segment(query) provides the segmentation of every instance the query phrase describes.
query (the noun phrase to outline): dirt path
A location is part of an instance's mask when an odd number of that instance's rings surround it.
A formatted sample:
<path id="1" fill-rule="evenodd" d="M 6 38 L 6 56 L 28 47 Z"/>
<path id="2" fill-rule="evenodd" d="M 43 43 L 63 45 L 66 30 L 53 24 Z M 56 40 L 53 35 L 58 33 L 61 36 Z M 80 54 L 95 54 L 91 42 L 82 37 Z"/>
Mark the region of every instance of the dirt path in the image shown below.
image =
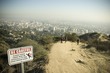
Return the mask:
<path id="1" fill-rule="evenodd" d="M 97 73 L 97 67 L 95 63 L 94 62 L 95 59 L 91 59 L 93 58 L 93 55 L 90 53 L 85 52 L 84 49 L 81 49 L 81 45 L 83 44 L 77 45 L 76 43 L 66 42 L 67 43 L 63 42 L 64 43 L 57 42 L 59 43 L 54 44 L 49 55 L 49 62 L 46 66 L 46 73 Z M 102 57 L 101 59 L 103 59 Z"/>

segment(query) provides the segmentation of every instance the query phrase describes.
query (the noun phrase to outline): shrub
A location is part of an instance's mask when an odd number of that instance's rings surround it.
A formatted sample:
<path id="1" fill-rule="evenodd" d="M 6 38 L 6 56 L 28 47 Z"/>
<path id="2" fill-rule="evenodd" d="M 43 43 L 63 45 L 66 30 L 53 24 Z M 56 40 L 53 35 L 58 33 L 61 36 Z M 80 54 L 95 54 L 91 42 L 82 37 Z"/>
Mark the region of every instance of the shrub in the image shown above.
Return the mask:
<path id="1" fill-rule="evenodd" d="M 74 42 L 79 38 L 77 34 L 75 33 L 69 34 L 71 33 L 66 33 L 65 36 L 66 36 L 68 41 L 70 41 Z"/>
<path id="2" fill-rule="evenodd" d="M 48 35 L 44 36 L 39 40 L 39 42 L 40 44 L 45 45 L 52 43 L 53 43 L 53 37 Z"/>
<path id="3" fill-rule="evenodd" d="M 20 47 L 23 46 L 27 46 L 32 45 L 33 47 L 34 55 L 34 59 L 31 65 L 29 67 L 27 64 L 28 69 L 27 69 L 28 71 L 31 67 L 32 66 L 34 65 L 35 67 L 36 68 L 32 68 L 32 72 L 34 69 L 34 71 L 38 71 L 39 69 L 40 72 L 39 73 L 42 71 L 45 71 L 43 70 L 44 69 L 39 67 L 43 67 L 47 62 L 48 56 L 47 58 L 48 51 L 44 49 L 44 47 L 36 42 L 36 41 L 29 39 L 25 39 L 21 41 L 16 45 Z M 36 63 L 36 67 L 34 64 Z M 28 72 L 30 72 L 29 70 Z M 40 71 L 40 70 L 41 70 L 41 71 Z"/>
<path id="4" fill-rule="evenodd" d="M 93 47 L 97 47 L 95 48 L 99 51 L 106 51 L 110 50 L 110 42 L 108 41 L 104 41 L 94 40 L 90 40 L 92 41 L 88 41 L 88 47 L 87 45 L 88 48 Z"/>
<path id="5" fill-rule="evenodd" d="M 54 42 L 57 42 L 61 40 L 61 37 L 57 36 L 54 37 Z"/>

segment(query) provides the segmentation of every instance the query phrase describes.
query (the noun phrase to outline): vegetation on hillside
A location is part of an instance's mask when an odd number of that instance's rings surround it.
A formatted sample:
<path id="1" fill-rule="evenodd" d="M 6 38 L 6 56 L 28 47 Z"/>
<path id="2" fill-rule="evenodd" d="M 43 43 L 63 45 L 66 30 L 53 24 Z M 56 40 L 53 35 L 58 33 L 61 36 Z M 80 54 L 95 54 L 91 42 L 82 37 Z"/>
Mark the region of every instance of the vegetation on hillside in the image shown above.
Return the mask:
<path id="1" fill-rule="evenodd" d="M 77 41 L 78 37 L 79 38 L 77 34 L 75 33 L 69 34 L 71 33 L 65 33 L 65 37 L 66 36 L 68 41 L 72 41 L 73 42 Z"/>
<path id="2" fill-rule="evenodd" d="M 88 44 L 86 47 L 88 48 L 93 47 L 94 47 L 99 51 L 110 51 L 110 42 L 109 38 L 110 40 L 109 36 L 99 33 L 95 33 L 97 32 L 93 33 L 88 33 L 80 36 L 81 41 Z"/>
<path id="3" fill-rule="evenodd" d="M 34 54 L 34 60 L 30 62 L 25 63 L 25 72 L 27 73 L 31 73 L 35 72 L 40 73 L 45 73 L 45 69 L 44 67 L 47 62 L 48 64 L 48 55 L 47 57 L 49 50 L 50 52 L 50 48 L 52 44 L 52 43 L 56 42 L 61 41 L 61 39 L 62 37 L 64 41 L 65 39 L 66 36 L 66 41 L 70 41 L 73 42 L 78 41 L 76 40 L 80 38 L 81 42 L 87 43 L 89 45 L 85 46 L 88 48 L 93 47 L 97 47 L 95 48 L 99 51 L 110 51 L 110 36 L 106 36 L 106 35 L 101 36 L 101 34 L 99 33 L 89 33 L 79 36 L 75 33 L 66 33 L 61 36 L 62 35 L 55 35 L 55 34 L 53 35 L 46 32 L 42 33 L 35 31 L 34 33 L 30 30 L 32 29 L 23 29 L 20 31 L 16 31 L 12 29 L 11 28 L 11 27 L 4 25 L 5 26 L 0 26 L 0 73 L 2 72 L 3 73 L 19 73 L 20 71 L 19 66 L 21 65 L 10 66 L 8 65 L 7 54 L 8 53 L 6 53 L 8 49 L 13 48 L 27 46 L 33 46 Z"/>
<path id="4" fill-rule="evenodd" d="M 32 73 L 33 71 L 39 73 L 44 73 L 45 71 L 44 67 L 47 62 L 48 64 L 48 56 L 47 56 L 49 51 L 47 50 L 52 46 L 50 45 L 53 41 L 53 38 L 54 37 L 45 35 L 41 36 L 41 34 L 37 32 L 34 34 L 32 34 L 29 30 L 28 28 L 28 30 L 16 31 L 12 29 L 8 29 L 10 28 L 7 26 L 2 26 L 4 27 L 3 29 L 1 25 L 0 27 L 0 40 L 1 38 L 0 45 L 0 73 L 2 72 L 5 73 L 19 73 L 21 71 L 19 63 L 18 65 L 10 66 L 8 65 L 7 52 L 8 49 L 13 48 L 28 46 L 33 46 L 34 58 L 34 60 L 30 62 L 26 62 L 25 65 L 25 72 L 28 73 Z"/>

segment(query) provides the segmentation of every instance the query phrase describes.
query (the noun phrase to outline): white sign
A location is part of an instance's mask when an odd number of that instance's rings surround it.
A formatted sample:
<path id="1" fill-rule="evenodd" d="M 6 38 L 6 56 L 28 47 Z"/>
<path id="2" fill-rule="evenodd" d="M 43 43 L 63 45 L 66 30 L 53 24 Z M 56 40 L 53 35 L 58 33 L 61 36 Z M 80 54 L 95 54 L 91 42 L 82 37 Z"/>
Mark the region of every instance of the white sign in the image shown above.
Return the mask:
<path id="1" fill-rule="evenodd" d="M 33 47 L 31 46 L 25 46 L 27 47 L 22 47 L 10 49 L 7 51 L 8 57 L 8 59 L 9 65 L 13 65 L 18 64 L 22 62 L 25 62 L 33 60 Z"/>

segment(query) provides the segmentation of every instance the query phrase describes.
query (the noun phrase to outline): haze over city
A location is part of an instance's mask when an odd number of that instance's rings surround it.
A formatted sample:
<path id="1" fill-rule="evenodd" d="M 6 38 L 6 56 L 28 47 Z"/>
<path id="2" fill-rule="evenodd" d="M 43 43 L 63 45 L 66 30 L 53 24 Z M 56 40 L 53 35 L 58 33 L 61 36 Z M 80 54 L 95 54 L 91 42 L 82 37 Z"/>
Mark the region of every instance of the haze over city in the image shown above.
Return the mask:
<path id="1" fill-rule="evenodd" d="M 0 12 L 3 16 L 20 17 L 33 17 L 46 19 L 57 20 L 68 20 L 78 22 L 84 22 L 101 23 L 110 24 L 110 1 L 108 0 L 1 0 L 0 4 L 1 2 Z"/>
<path id="2" fill-rule="evenodd" d="M 43 27 L 47 25 L 47 24 L 51 25 L 51 28 L 63 29 L 65 33 L 68 27 L 69 30 L 71 26 L 72 32 L 79 33 L 95 32 L 99 32 L 103 33 L 110 34 L 109 30 L 110 24 L 110 1 L 108 0 L 51 0 L 53 1 L 49 0 L 1 0 L 0 5 L 0 12 L 1 18 L 5 20 L 5 21 L 10 20 L 19 20 L 19 25 L 23 27 L 23 26 L 27 25 L 25 26 L 32 27 L 29 25 L 37 26 L 41 24 L 39 23 L 45 24 L 41 26 Z M 14 23 L 17 24 L 18 22 L 12 22 L 11 25 Z M 20 22 L 22 20 L 27 20 L 24 22 Z M 33 21 L 33 23 L 31 24 L 30 21 Z M 47 28 L 50 28 L 50 26 L 47 26 Z M 24 23 L 22 24 L 20 24 L 20 23 Z M 62 26 L 61 27 L 61 28 L 58 27 Z M 58 25 L 61 24 L 60 26 Z M 8 19 L 5 19 L 6 18 Z"/>

